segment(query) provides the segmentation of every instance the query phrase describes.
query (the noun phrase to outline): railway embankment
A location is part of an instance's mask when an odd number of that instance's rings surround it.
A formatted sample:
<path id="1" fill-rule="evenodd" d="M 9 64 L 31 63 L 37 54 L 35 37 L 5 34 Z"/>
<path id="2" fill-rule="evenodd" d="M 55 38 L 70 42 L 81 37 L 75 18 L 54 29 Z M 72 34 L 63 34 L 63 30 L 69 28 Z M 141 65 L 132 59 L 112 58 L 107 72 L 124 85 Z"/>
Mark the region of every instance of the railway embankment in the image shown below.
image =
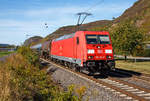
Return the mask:
<path id="1" fill-rule="evenodd" d="M 29 48 L 23 47 L 18 50 L 16 54 L 10 56 L 5 58 L 5 61 L 0 61 L 0 100 L 3 101 L 8 101 L 8 100 L 12 101 L 16 100 L 17 101 L 27 100 L 36 101 L 49 101 L 53 100 L 58 101 L 71 101 L 69 100 L 76 101 L 129 101 L 133 101 L 137 100 L 146 101 L 150 100 L 150 89 L 149 84 L 150 77 L 147 75 L 145 75 L 140 72 L 136 72 L 133 70 L 118 69 L 114 72 L 110 73 L 106 76 L 98 75 L 91 76 L 78 73 L 77 74 L 73 71 L 69 71 L 63 67 L 63 68 L 57 64 L 49 63 L 49 59 L 48 61 L 39 61 L 39 58 L 37 54 L 32 51 Z M 42 68 L 46 66 L 50 67 L 48 68 Z M 134 62 L 130 62 L 128 63 L 132 63 Z"/>
<path id="2" fill-rule="evenodd" d="M 48 60 L 44 60 L 45 62 L 50 63 L 50 66 L 47 71 L 50 73 L 53 80 L 57 82 L 63 86 L 65 88 L 69 85 L 75 84 L 76 85 L 79 87 L 82 86 L 86 87 L 86 90 L 83 99 L 83 101 L 87 99 L 87 97 L 89 101 L 132 101 L 149 101 L 150 99 L 150 92 L 149 83 L 150 77 L 149 75 L 145 75 L 139 72 L 129 71 L 121 69 L 116 69 L 116 71 L 113 71 L 106 75 L 105 76 L 101 75 L 98 74 L 89 76 L 82 73 L 80 73 L 76 72 L 64 67 L 64 66 L 56 64 L 55 63 Z"/>
<path id="3" fill-rule="evenodd" d="M 46 74 L 46 73 L 43 69 L 43 65 L 40 64 L 38 55 L 32 51 L 31 52 L 30 48 L 24 47 L 20 47 L 22 48 L 18 49 L 17 53 L 6 58 L 5 61 L 0 61 L 0 101 L 69 101 L 67 100 L 76 101 L 80 101 L 80 99 L 76 96 L 72 94 L 73 90 L 73 86 L 70 86 L 68 90 L 69 91 L 64 91 L 62 87 L 57 83 L 53 81 L 52 80 L 50 76 Z"/>
<path id="4" fill-rule="evenodd" d="M 119 96 L 118 92 L 114 92 L 112 89 L 108 89 L 106 86 L 100 85 L 95 82 L 91 80 L 76 74 L 73 72 L 71 72 L 67 70 L 62 67 L 60 67 L 54 64 L 50 64 L 49 69 L 48 67 L 47 72 L 49 72 L 54 81 L 58 82 L 65 90 L 69 85 L 75 85 L 75 88 L 81 87 L 85 87 L 86 89 L 82 100 L 84 101 L 88 101 L 86 100 L 91 101 L 128 101 L 128 100 L 123 98 Z"/>

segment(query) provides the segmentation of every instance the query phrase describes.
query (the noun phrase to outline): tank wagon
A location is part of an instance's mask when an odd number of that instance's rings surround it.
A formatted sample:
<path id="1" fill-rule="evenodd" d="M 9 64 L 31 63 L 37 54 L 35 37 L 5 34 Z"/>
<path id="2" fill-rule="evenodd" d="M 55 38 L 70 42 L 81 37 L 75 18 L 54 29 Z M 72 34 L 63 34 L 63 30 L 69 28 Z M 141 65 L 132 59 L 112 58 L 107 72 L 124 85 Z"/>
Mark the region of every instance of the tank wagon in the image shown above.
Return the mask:
<path id="1" fill-rule="evenodd" d="M 36 45 L 29 47 L 33 50 L 35 50 L 39 52 L 41 51 L 42 44 L 40 43 L 41 44 L 36 44 Z"/>
<path id="2" fill-rule="evenodd" d="M 49 58 L 50 53 L 49 55 L 50 51 L 50 41 L 47 41 L 41 44 L 43 45 L 40 47 L 42 47 L 41 54 L 42 57 L 47 59 L 48 58 Z"/>
<path id="3" fill-rule="evenodd" d="M 74 68 L 79 71 L 82 70 L 86 70 L 90 72 L 91 73 L 97 72 L 108 71 L 114 69 L 115 69 L 115 63 L 113 53 L 113 51 L 111 39 L 109 33 L 110 32 L 103 32 L 105 31 L 100 32 L 92 31 L 76 31 L 78 32 L 69 35 L 65 35 L 51 41 L 51 50 L 50 52 L 51 56 L 50 56 L 52 60 L 63 63 L 64 64 L 73 68 Z"/>

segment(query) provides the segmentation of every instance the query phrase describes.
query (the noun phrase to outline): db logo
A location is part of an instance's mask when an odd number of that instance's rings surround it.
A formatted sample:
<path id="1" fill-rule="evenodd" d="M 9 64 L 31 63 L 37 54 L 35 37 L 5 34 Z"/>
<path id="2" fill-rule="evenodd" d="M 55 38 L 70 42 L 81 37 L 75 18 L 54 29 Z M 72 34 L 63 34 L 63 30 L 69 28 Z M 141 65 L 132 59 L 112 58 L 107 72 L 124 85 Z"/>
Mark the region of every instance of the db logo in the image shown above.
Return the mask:
<path id="1" fill-rule="evenodd" d="M 101 50 L 96 51 L 99 53 L 103 53 L 103 51 Z"/>
<path id="2" fill-rule="evenodd" d="M 96 56 L 96 58 L 106 58 L 103 56 Z"/>

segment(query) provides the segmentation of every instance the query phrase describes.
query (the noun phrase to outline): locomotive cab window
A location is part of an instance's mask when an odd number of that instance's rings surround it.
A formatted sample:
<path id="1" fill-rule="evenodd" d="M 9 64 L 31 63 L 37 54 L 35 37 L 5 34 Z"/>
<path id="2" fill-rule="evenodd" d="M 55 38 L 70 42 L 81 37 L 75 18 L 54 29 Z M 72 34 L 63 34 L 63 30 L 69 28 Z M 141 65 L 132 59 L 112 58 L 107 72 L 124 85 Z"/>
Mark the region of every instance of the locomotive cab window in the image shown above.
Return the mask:
<path id="1" fill-rule="evenodd" d="M 108 35 L 86 35 L 86 40 L 87 44 L 110 44 L 110 40 Z"/>
<path id="2" fill-rule="evenodd" d="M 98 38 L 100 40 L 100 44 L 110 44 L 110 40 L 108 35 L 99 35 Z"/>
<path id="3" fill-rule="evenodd" d="M 97 44 L 97 36 L 95 35 L 86 35 L 86 38 L 87 44 Z"/>

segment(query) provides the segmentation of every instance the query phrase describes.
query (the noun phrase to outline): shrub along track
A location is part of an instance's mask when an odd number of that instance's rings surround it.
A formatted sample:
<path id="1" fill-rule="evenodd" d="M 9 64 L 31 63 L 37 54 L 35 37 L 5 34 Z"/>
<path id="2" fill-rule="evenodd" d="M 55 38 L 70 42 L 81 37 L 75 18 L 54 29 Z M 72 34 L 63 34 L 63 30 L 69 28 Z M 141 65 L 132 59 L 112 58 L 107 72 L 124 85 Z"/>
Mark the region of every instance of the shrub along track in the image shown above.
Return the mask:
<path id="1" fill-rule="evenodd" d="M 113 78 L 107 77 L 109 78 L 103 79 L 97 79 L 91 76 L 86 75 L 82 73 L 73 71 L 72 69 L 67 68 L 63 67 L 65 66 L 59 65 L 49 60 L 46 60 L 41 58 L 41 60 L 42 60 L 51 64 L 57 67 L 66 70 L 64 71 L 70 72 L 75 75 L 86 80 L 88 80 L 94 83 L 99 86 L 103 87 L 108 90 L 112 91 L 119 94 L 120 97 L 122 97 L 127 100 L 138 101 L 150 101 L 150 90 L 145 89 L 139 86 L 134 85 L 119 79 Z"/>

